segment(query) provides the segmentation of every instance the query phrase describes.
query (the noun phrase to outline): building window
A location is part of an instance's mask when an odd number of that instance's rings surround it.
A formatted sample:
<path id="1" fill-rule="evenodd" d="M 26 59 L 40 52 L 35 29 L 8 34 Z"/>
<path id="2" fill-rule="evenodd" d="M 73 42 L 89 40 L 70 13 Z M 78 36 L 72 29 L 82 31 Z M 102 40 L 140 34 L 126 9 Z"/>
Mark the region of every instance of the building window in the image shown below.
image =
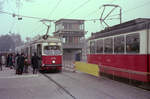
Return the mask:
<path id="1" fill-rule="evenodd" d="M 117 36 L 119 37 L 114 37 L 114 52 L 117 53 L 124 53 L 124 47 L 125 45 L 124 36 Z"/>
<path id="2" fill-rule="evenodd" d="M 80 24 L 80 30 L 84 30 L 84 25 L 82 24 Z"/>
<path id="3" fill-rule="evenodd" d="M 67 38 L 69 38 L 69 42 L 67 43 L 73 43 L 73 37 L 71 36 L 69 37 Z"/>
<path id="4" fill-rule="evenodd" d="M 84 29 L 84 25 L 82 24 L 70 23 L 63 23 L 63 28 L 69 30 L 83 30 Z M 56 26 L 56 28 L 57 28 L 57 27 Z"/>
<path id="5" fill-rule="evenodd" d="M 96 44 L 97 46 L 96 51 L 97 49 L 97 53 L 103 53 L 103 40 L 101 39 L 102 40 L 97 40 Z"/>
<path id="6" fill-rule="evenodd" d="M 65 23 L 63 24 L 64 28 L 64 29 L 71 30 L 69 29 L 73 29 L 73 24 L 69 23 Z"/>
<path id="7" fill-rule="evenodd" d="M 61 24 L 57 24 L 56 27 L 56 31 L 63 29 L 62 25 Z"/>
<path id="8" fill-rule="evenodd" d="M 126 52 L 129 53 L 139 53 L 140 42 L 140 38 L 139 33 L 135 33 L 137 34 L 130 34 L 126 36 Z"/>
<path id="9" fill-rule="evenodd" d="M 67 24 L 63 24 L 65 30 L 66 28 L 67 30 L 68 26 Z"/>
<path id="10" fill-rule="evenodd" d="M 69 28 L 68 27 L 69 30 L 73 28 L 72 24 L 68 24 Z"/>
<path id="11" fill-rule="evenodd" d="M 66 43 L 66 38 L 64 36 L 62 39 L 63 44 L 64 43 Z"/>
<path id="12" fill-rule="evenodd" d="M 74 43 L 77 44 L 78 44 L 79 40 L 79 37 L 75 36 L 74 39 Z"/>
<path id="13" fill-rule="evenodd" d="M 113 51 L 113 39 L 111 38 L 108 38 L 104 39 L 104 52 L 107 53 L 112 53 Z"/>
<path id="14" fill-rule="evenodd" d="M 71 28 L 74 30 L 79 30 L 79 24 L 72 24 L 73 27 Z"/>

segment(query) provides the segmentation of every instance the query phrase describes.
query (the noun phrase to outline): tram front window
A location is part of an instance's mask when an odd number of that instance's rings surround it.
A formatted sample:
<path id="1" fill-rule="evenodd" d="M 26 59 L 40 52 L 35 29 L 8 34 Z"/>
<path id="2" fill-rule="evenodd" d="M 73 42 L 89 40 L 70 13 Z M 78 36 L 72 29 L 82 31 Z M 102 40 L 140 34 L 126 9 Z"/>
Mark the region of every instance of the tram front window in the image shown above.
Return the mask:
<path id="1" fill-rule="evenodd" d="M 61 46 L 45 46 L 44 49 L 44 54 L 49 55 L 57 55 L 61 54 L 60 47 Z"/>

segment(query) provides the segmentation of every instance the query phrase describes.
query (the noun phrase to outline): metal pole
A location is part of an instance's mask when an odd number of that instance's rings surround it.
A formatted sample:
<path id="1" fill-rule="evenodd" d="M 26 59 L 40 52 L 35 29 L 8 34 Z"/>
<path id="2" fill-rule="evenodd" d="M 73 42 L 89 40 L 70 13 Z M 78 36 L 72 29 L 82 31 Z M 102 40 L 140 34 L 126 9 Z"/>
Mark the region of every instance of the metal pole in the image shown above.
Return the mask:
<path id="1" fill-rule="evenodd" d="M 120 7 L 120 25 L 122 22 L 122 9 Z"/>
<path id="2" fill-rule="evenodd" d="M 48 26 L 46 34 L 47 36 L 49 31 L 50 27 L 50 26 Z"/>

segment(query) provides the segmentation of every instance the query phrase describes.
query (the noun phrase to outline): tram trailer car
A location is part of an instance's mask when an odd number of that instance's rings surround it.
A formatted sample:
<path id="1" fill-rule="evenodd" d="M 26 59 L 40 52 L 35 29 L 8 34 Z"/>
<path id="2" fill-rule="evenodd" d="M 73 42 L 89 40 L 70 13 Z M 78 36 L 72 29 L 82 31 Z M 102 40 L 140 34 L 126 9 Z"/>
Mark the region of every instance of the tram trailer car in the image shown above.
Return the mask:
<path id="1" fill-rule="evenodd" d="M 44 40 L 41 38 L 37 39 L 27 43 L 22 46 L 17 48 L 16 51 L 18 51 L 20 53 L 24 53 L 28 58 L 29 63 L 31 64 L 31 58 L 34 54 L 34 52 L 36 52 L 38 56 L 39 56 L 41 61 L 39 62 L 40 66 L 39 70 L 42 71 L 47 71 L 56 70 L 61 72 L 62 70 L 62 50 L 61 39 L 56 37 L 50 37 L 46 40 Z"/>
<path id="2" fill-rule="evenodd" d="M 89 52 L 87 56 L 88 60 L 89 63 L 98 64 L 100 68 L 100 72 L 106 74 L 112 75 L 123 78 L 131 79 L 137 81 L 146 82 L 150 83 L 150 19 L 140 18 L 138 19 L 132 20 L 128 22 L 123 23 L 109 28 L 99 32 L 93 33 L 91 37 L 89 38 L 88 45 L 89 50 L 87 51 Z"/>

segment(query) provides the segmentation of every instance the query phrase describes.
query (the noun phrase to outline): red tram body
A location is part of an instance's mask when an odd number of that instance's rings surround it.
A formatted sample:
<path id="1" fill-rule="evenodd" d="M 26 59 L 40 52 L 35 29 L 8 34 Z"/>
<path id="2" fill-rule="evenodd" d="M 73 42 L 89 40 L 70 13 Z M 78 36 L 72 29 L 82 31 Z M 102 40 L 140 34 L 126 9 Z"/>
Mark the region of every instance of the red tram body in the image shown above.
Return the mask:
<path id="1" fill-rule="evenodd" d="M 16 48 L 16 51 L 20 53 L 24 52 L 23 53 L 28 57 L 28 59 L 30 62 L 31 64 L 31 58 L 34 52 L 36 52 L 39 57 L 40 57 L 41 61 L 39 62 L 40 66 L 39 70 L 42 71 L 48 71 L 53 70 L 62 71 L 62 50 L 61 39 L 56 37 L 50 37 L 46 40 L 42 39 L 42 37 L 39 37 L 32 41 L 28 42 L 24 45 L 20 47 Z"/>
<path id="2" fill-rule="evenodd" d="M 127 22 L 111 27 L 108 29 L 95 33 L 94 32 L 88 42 L 89 50 L 89 54 L 87 55 L 89 63 L 98 64 L 100 68 L 100 72 L 107 74 L 125 78 L 145 82 L 150 82 L 150 19 L 136 19 L 128 22 Z"/>
<path id="3" fill-rule="evenodd" d="M 45 70 L 55 70 L 53 69 L 60 71 L 62 70 L 62 56 L 60 55 L 56 56 L 54 55 L 52 56 L 42 56 L 42 65 L 40 70 L 42 71 Z M 55 63 L 52 62 L 55 61 Z"/>

